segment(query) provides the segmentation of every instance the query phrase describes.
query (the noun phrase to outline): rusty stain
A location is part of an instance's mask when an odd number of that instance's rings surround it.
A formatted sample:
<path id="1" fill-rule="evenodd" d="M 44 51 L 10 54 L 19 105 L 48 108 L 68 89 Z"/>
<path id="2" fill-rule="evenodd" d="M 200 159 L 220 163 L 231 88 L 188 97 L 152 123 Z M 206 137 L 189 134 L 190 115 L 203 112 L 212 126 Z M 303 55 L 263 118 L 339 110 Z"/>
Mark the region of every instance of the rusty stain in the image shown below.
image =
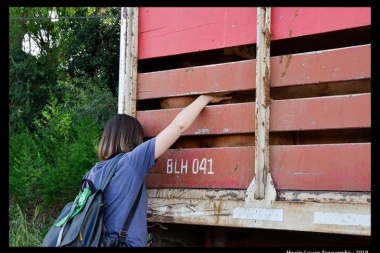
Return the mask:
<path id="1" fill-rule="evenodd" d="M 178 191 L 176 191 L 176 196 L 175 197 L 179 198 L 182 197 L 185 193 L 186 195 L 186 192 Z M 179 195 L 177 194 L 180 193 Z"/>
<path id="2" fill-rule="evenodd" d="M 293 55 L 286 55 L 286 64 L 285 68 L 287 69 L 289 65 Z"/>
<path id="3" fill-rule="evenodd" d="M 266 65 L 265 69 L 265 73 L 263 78 L 264 86 L 264 105 L 263 105 L 266 110 L 269 106 L 269 95 L 270 77 L 268 65 Z"/>
<path id="4" fill-rule="evenodd" d="M 217 225 L 219 223 L 219 219 L 222 209 L 222 202 L 218 202 L 218 204 L 214 202 L 213 204 L 214 208 L 214 216 L 216 217 L 216 221 L 215 221 Z"/>
<path id="5" fill-rule="evenodd" d="M 286 71 L 289 65 L 292 58 L 292 55 L 286 55 L 285 58 L 286 59 L 285 70 L 282 72 L 281 77 L 284 77 L 286 75 Z"/>
<path id="6" fill-rule="evenodd" d="M 291 193 L 291 196 L 282 195 L 283 193 L 278 192 L 278 200 L 285 201 L 301 201 L 301 199 L 306 202 L 325 203 L 362 203 L 362 204 L 366 203 L 370 203 L 371 201 L 370 197 L 364 200 L 363 192 L 340 192 L 341 197 L 336 196 L 332 195 L 325 191 L 314 191 L 300 192 L 296 191 Z M 311 196 L 307 196 L 303 197 L 301 196 L 306 194 Z M 327 194 L 330 195 L 325 196 Z"/>
<path id="7" fill-rule="evenodd" d="M 279 63 L 281 64 L 283 60 L 284 56 L 285 55 L 283 55 L 279 57 Z"/>
<path id="8" fill-rule="evenodd" d="M 154 197 L 159 197 L 159 195 L 161 195 L 162 190 L 160 189 L 156 191 L 156 196 Z"/>
<path id="9" fill-rule="evenodd" d="M 270 48 L 271 37 L 271 33 L 268 27 L 266 27 L 265 34 L 265 43 L 268 49 Z"/>
<path id="10" fill-rule="evenodd" d="M 291 37 L 293 30 L 292 28 L 296 18 L 298 15 L 298 10 L 296 10 L 294 17 L 291 24 L 291 28 L 289 30 L 289 37 Z"/>

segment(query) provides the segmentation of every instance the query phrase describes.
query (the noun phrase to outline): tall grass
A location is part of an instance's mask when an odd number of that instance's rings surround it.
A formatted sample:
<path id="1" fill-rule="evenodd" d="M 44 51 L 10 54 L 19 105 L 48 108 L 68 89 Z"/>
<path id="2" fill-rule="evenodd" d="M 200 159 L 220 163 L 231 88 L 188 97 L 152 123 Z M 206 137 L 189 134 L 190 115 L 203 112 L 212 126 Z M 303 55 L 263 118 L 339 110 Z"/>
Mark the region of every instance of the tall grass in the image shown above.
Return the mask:
<path id="1" fill-rule="evenodd" d="M 41 231 L 45 220 L 40 220 L 38 219 L 40 208 L 37 206 L 34 210 L 32 217 L 28 218 L 26 214 L 22 212 L 22 211 L 18 204 L 10 204 L 9 211 L 9 247 L 36 247 L 41 245 L 42 239 Z"/>

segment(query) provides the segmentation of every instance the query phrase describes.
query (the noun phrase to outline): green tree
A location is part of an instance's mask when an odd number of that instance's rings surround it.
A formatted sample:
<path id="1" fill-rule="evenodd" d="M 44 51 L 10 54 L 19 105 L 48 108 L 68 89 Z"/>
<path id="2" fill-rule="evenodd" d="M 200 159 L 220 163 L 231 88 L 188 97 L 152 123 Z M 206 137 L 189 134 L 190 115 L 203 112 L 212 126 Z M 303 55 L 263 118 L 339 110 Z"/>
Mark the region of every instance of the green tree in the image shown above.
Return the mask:
<path id="1" fill-rule="evenodd" d="M 120 25 L 120 8 L 80 7 L 71 8 L 65 7 L 13 7 L 8 9 L 10 14 L 9 31 L 9 94 L 10 126 L 18 130 L 24 125 L 30 130 L 35 131 L 33 123 L 37 118 L 41 117 L 41 111 L 47 103 L 50 97 L 55 97 L 59 103 L 69 104 L 73 102 L 67 100 L 65 89 L 72 86 L 91 92 L 88 85 L 97 85 L 101 88 L 108 88 L 117 98 Z M 26 36 L 36 44 L 39 54 L 34 56 L 23 51 L 23 41 Z M 106 18 L 92 18 L 100 15 L 112 17 Z"/>
<path id="2" fill-rule="evenodd" d="M 75 20 L 70 22 L 69 29 L 72 32 L 71 37 L 76 39 L 64 45 L 68 47 L 64 50 L 70 58 L 66 58 L 67 73 L 73 80 L 75 84 L 81 87 L 85 84 L 80 81 L 84 78 L 92 80 L 97 79 L 101 81 L 101 88 L 106 87 L 116 95 L 118 84 L 118 76 L 120 29 L 120 8 L 98 8 L 93 10 L 92 15 L 112 16 L 110 18 L 94 19 L 90 19 L 85 22 L 81 20 Z M 83 8 L 78 10 L 77 15 L 85 15 Z"/>
<path id="3" fill-rule="evenodd" d="M 47 101 L 51 94 L 59 95 L 53 90 L 57 79 L 56 70 L 58 64 L 57 59 L 57 55 L 54 55 L 54 49 L 55 45 L 54 41 L 57 34 L 53 32 L 53 24 L 47 20 L 29 20 L 26 22 L 23 20 L 10 20 L 9 29 L 10 33 L 9 40 L 9 90 L 10 122 L 11 126 L 16 127 L 23 125 L 30 127 L 34 119 Z M 48 8 L 10 8 L 10 17 L 48 17 Z M 36 42 L 36 46 L 40 51 L 39 57 L 28 54 L 23 51 L 23 41 L 25 35 Z"/>

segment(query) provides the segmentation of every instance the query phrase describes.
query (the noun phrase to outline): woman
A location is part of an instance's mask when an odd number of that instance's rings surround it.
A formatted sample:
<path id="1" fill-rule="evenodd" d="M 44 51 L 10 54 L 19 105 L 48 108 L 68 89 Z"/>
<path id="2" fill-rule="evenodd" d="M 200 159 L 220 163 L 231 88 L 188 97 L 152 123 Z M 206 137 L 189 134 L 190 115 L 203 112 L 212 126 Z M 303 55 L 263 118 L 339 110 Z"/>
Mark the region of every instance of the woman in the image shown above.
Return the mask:
<path id="1" fill-rule="evenodd" d="M 109 183 L 104 193 L 106 205 L 104 213 L 104 223 L 111 237 L 117 238 L 118 234 L 124 223 L 135 199 L 140 189 L 141 184 L 143 184 L 141 198 L 132 221 L 129 228 L 126 243 L 129 247 L 147 247 L 147 206 L 148 202 L 145 181 L 145 177 L 151 168 L 155 165 L 156 159 L 169 149 L 180 136 L 185 131 L 189 128 L 206 105 L 210 103 L 216 103 L 230 98 L 225 93 L 217 95 L 200 95 L 196 100 L 186 107 L 176 116 L 172 122 L 155 137 L 143 142 L 143 129 L 140 123 L 135 118 L 125 114 L 120 114 L 116 115 L 109 120 L 104 129 L 98 148 L 98 155 L 101 161 L 97 163 L 90 171 L 87 177 L 94 182 L 95 186 L 99 189 L 102 179 L 104 178 L 107 166 L 112 160 L 115 155 L 123 153 L 118 163 L 118 168 L 114 176 Z"/>

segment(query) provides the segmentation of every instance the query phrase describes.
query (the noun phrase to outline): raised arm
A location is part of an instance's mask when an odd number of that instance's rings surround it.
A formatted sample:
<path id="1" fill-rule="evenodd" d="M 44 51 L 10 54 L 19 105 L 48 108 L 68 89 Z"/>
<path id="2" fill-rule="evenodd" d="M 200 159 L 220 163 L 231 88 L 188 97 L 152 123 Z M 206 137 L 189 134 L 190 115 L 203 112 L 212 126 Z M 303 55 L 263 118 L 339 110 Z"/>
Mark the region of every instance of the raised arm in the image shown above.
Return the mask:
<path id="1" fill-rule="evenodd" d="M 207 104 L 212 103 L 216 103 L 228 99 L 232 98 L 224 96 L 226 94 L 218 94 L 216 95 L 201 95 L 194 101 L 189 105 L 179 112 L 172 122 L 162 131 L 158 134 L 156 138 L 155 149 L 155 160 L 159 157 L 173 145 L 175 141 L 179 138 L 181 134 L 189 128 L 200 113 Z"/>

